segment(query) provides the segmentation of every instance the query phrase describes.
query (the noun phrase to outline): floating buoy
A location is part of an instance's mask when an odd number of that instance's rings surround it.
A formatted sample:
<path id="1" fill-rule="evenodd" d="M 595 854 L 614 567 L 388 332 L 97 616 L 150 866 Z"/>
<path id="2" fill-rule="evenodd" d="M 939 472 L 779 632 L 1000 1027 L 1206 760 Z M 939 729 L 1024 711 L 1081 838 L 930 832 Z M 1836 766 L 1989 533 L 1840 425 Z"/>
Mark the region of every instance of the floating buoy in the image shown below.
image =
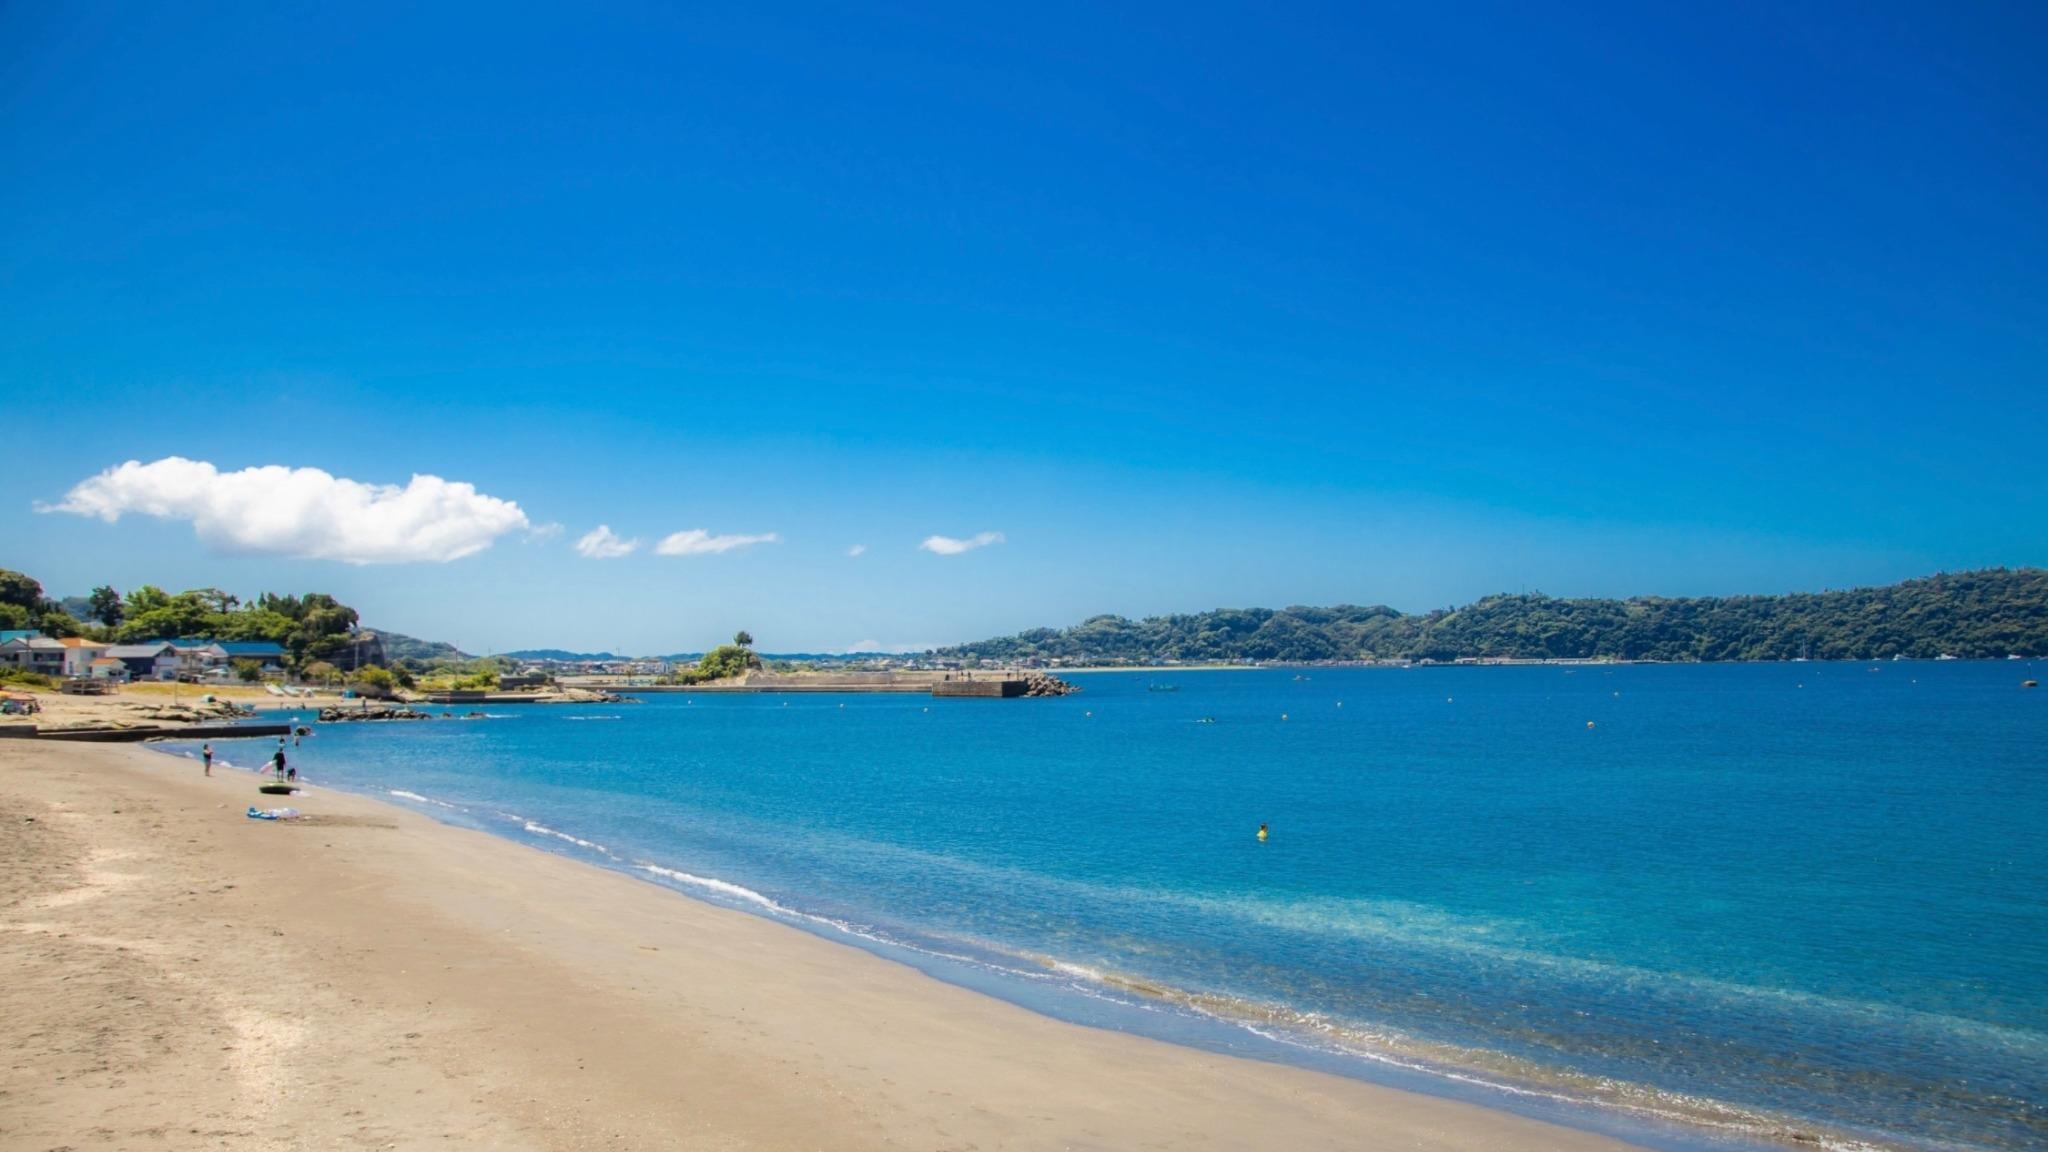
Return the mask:
<path id="1" fill-rule="evenodd" d="M 1341 708 L 1343 707 L 1343 703 L 1341 700 L 1336 702 L 1336 707 Z"/>
<path id="2" fill-rule="evenodd" d="M 1595 728 L 1595 722 L 1591 721 L 1586 722 L 1586 726 L 1589 730 Z"/>
<path id="3" fill-rule="evenodd" d="M 1288 714 L 1283 713 L 1280 720 L 1285 721 L 1289 719 Z"/>
<path id="4" fill-rule="evenodd" d="M 2022 682 L 2022 688 L 2037 688 L 2040 683 L 2036 680 L 2030 679 Z"/>

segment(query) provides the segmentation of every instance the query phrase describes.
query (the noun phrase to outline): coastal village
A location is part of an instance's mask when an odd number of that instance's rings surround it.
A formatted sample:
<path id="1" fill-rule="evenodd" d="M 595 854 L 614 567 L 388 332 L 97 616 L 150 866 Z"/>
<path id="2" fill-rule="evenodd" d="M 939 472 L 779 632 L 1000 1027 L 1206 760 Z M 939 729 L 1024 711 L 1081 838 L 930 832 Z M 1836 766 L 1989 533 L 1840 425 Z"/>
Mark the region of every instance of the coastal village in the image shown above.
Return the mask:
<path id="1" fill-rule="evenodd" d="M 181 639 L 121 644 L 97 641 L 82 637 L 51 638 L 35 630 L 0 631 L 0 665 L 39 674 L 58 680 L 112 683 L 152 681 L 227 682 L 247 668 L 259 679 L 284 679 L 286 650 L 273 641 L 225 641 L 209 639 Z"/>

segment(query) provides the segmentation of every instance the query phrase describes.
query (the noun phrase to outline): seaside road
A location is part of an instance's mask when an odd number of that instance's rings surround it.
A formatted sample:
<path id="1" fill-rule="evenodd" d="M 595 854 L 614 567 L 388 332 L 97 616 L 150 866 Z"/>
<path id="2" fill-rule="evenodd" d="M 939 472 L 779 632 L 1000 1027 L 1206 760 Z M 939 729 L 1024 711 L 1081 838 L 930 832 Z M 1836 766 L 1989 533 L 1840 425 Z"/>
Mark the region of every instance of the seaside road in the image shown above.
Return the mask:
<path id="1" fill-rule="evenodd" d="M 358 797 L 315 791 L 292 801 L 314 819 L 292 824 L 247 820 L 254 779 L 231 769 L 206 779 L 193 764 L 136 747 L 0 743 L 0 1149 L 195 1148 L 792 1149 L 1620 1149 L 1613 1141 L 1477 1107 L 1051 1021 L 853 949 L 751 916 L 703 905 L 638 881 Z"/>

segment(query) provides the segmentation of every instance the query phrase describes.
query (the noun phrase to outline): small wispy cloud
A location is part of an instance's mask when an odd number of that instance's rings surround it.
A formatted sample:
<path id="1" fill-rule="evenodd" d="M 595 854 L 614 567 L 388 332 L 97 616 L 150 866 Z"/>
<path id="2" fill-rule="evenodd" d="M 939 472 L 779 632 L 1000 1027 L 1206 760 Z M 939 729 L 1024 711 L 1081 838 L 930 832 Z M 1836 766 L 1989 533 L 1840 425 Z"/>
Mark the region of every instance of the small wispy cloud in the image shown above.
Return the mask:
<path id="1" fill-rule="evenodd" d="M 523 539 L 522 543 L 531 543 L 540 542 L 552 539 L 562 534 L 565 526 L 558 522 L 549 522 L 532 527 Z"/>
<path id="2" fill-rule="evenodd" d="M 331 560 L 356 565 L 451 561 L 482 551 L 503 535 L 531 526 L 517 503 L 483 494 L 470 484 L 417 473 L 404 486 L 356 481 L 310 467 L 264 466 L 224 472 L 211 463 L 172 456 L 147 463 L 131 460 L 79 482 L 55 505 L 36 503 L 36 511 L 94 517 L 111 524 L 130 514 L 190 522 L 199 540 L 222 552 Z"/>
<path id="3" fill-rule="evenodd" d="M 944 556 L 956 555 L 991 545 L 1004 542 L 1005 538 L 1001 532 L 985 531 L 967 539 L 954 538 L 936 534 L 928 537 L 919 545 L 920 549 Z"/>
<path id="4" fill-rule="evenodd" d="M 601 525 L 578 540 L 575 546 L 577 552 L 587 558 L 598 559 L 607 559 L 623 557 L 637 550 L 643 542 L 638 538 L 620 538 L 606 525 Z"/>
<path id="5" fill-rule="evenodd" d="M 864 554 L 868 549 L 867 545 L 863 543 L 857 543 L 850 546 L 845 552 L 848 557 L 858 557 Z"/>
<path id="6" fill-rule="evenodd" d="M 773 532 L 753 535 L 737 534 L 713 535 L 703 529 L 692 529 L 671 534 L 660 541 L 655 547 L 656 554 L 673 556 L 720 554 L 752 545 L 775 542 L 780 538 Z"/>

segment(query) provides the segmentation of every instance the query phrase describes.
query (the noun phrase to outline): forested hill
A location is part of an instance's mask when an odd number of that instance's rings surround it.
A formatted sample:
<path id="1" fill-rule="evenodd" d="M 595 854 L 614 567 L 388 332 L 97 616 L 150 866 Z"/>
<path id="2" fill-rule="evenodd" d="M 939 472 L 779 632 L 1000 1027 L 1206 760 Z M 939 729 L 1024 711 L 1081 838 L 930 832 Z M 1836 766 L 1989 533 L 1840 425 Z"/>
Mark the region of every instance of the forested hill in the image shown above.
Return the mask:
<path id="1" fill-rule="evenodd" d="M 1137 620 L 1101 615 L 1064 630 L 1041 629 L 941 650 L 939 656 L 1013 662 L 1121 663 L 1509 658 L 1619 659 L 1675 661 L 1910 658 L 2048 655 L 2048 569 L 2025 568 L 1944 574 L 1884 587 L 1789 595 L 1693 598 L 1561 599 L 1538 594 L 1492 596 L 1458 609 L 1408 615 L 1384 606 L 1226 610 Z"/>

